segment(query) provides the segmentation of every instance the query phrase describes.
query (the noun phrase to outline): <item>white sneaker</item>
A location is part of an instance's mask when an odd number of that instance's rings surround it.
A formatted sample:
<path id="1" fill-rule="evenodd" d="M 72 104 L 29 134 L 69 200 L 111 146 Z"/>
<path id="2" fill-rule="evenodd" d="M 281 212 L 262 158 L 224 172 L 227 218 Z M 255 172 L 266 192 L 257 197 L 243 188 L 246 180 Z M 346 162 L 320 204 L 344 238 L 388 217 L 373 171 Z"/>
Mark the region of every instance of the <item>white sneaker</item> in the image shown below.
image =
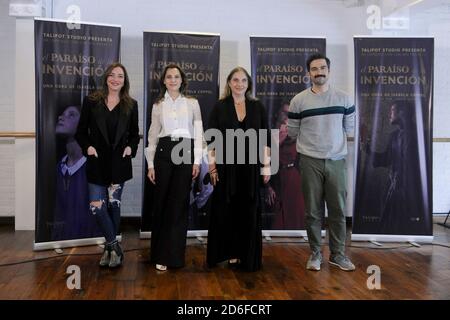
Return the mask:
<path id="1" fill-rule="evenodd" d="M 160 271 L 165 271 L 167 270 L 167 266 L 166 265 L 156 264 L 156 269 Z"/>
<path id="2" fill-rule="evenodd" d="M 322 256 L 320 252 L 313 252 L 310 256 L 307 262 L 306 268 L 307 270 L 320 271 L 321 269 L 322 260 Z"/>
<path id="3" fill-rule="evenodd" d="M 342 270 L 347 271 L 353 271 L 355 270 L 355 266 L 348 257 L 345 256 L 341 254 L 336 254 L 338 255 L 334 255 L 330 256 L 329 262 L 330 264 L 338 267 Z"/>

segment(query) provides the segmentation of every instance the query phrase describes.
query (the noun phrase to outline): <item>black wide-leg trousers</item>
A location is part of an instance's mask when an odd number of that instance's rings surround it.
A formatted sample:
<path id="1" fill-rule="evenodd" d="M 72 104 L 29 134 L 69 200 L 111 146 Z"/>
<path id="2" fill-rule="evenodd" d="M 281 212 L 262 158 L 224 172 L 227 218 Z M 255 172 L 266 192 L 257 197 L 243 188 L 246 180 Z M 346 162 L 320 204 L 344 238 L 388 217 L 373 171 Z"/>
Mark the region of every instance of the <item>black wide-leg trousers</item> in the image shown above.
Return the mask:
<path id="1" fill-rule="evenodd" d="M 191 139 L 174 141 L 170 138 L 163 137 L 159 140 L 156 151 L 154 160 L 155 176 L 156 183 L 155 187 L 151 239 L 151 262 L 164 265 L 171 267 L 183 267 L 185 264 L 185 257 L 186 241 L 188 222 L 188 211 L 192 179 L 193 147 L 193 142 Z M 179 143 L 183 143 L 191 147 L 181 152 L 189 152 L 190 163 L 175 164 L 172 158 L 172 150 Z"/>

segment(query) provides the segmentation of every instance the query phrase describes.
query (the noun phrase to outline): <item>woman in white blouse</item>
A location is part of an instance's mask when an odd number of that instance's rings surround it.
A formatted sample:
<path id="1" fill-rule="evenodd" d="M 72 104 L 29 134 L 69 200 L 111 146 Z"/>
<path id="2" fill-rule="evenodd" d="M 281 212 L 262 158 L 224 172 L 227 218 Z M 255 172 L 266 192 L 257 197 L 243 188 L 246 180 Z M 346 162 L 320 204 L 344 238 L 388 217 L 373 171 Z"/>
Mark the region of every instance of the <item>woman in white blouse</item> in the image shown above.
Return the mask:
<path id="1" fill-rule="evenodd" d="M 155 186 L 152 227 L 150 262 L 156 263 L 156 270 L 165 271 L 169 267 L 183 267 L 185 263 L 185 252 L 188 221 L 188 212 L 189 198 L 192 180 L 198 176 L 200 163 L 202 155 L 203 129 L 200 107 L 196 98 L 186 97 L 186 76 L 179 66 L 170 63 L 164 70 L 160 80 L 161 90 L 159 96 L 153 106 L 152 111 L 151 124 L 148 135 L 148 148 L 146 148 L 146 156 L 148 167 L 148 177 Z"/>

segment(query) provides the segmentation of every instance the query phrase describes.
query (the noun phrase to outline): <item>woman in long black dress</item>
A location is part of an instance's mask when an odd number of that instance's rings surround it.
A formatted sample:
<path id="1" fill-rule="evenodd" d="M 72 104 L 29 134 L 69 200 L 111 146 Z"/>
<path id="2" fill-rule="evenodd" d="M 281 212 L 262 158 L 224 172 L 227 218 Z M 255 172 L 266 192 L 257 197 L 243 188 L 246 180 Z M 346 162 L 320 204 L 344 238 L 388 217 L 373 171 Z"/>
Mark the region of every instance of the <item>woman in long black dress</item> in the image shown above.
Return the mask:
<path id="1" fill-rule="evenodd" d="M 215 188 L 213 194 L 212 204 L 208 234 L 207 263 L 211 267 L 220 262 L 228 260 L 230 264 L 235 264 L 247 271 L 255 271 L 261 269 L 262 257 L 261 213 L 259 190 L 262 182 L 267 183 L 270 178 L 270 169 L 268 165 L 268 159 L 270 135 L 266 130 L 266 137 L 258 137 L 260 129 L 268 130 L 266 110 L 262 104 L 251 96 L 252 86 L 252 81 L 247 71 L 241 67 L 237 67 L 228 74 L 224 95 L 216 104 L 211 112 L 208 125 L 208 129 L 216 129 L 220 131 L 224 142 L 222 146 L 218 146 L 216 141 L 212 141 L 209 146 L 210 162 L 209 166 L 211 181 Z M 248 137 L 243 144 L 236 143 L 244 134 Z M 265 157 L 260 161 L 259 151 L 264 151 Z M 226 155 L 232 148 L 235 156 Z M 230 136 L 230 128 L 234 131 L 234 136 Z"/>

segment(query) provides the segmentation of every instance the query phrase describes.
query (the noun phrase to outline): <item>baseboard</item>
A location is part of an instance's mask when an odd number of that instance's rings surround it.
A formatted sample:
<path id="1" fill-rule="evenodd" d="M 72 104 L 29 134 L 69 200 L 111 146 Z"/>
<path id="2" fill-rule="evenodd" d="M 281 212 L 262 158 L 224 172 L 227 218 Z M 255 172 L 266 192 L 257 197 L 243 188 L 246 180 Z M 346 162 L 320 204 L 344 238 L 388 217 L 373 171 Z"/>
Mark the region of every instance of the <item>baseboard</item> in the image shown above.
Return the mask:
<path id="1" fill-rule="evenodd" d="M 121 217 L 121 222 L 122 226 L 124 226 L 136 228 L 138 231 L 141 225 L 141 217 L 137 216 L 124 216 L 126 217 Z M 0 217 L 0 225 L 14 225 L 15 221 L 15 217 L 13 216 L 8 216 L 6 217 Z M 351 217 L 346 216 L 346 224 L 348 225 L 352 225 L 352 217 Z M 447 213 L 433 213 L 433 216 L 439 217 L 440 216 L 446 216 L 449 214 Z"/>
<path id="2" fill-rule="evenodd" d="M 443 213 L 433 213 L 434 218 L 435 217 L 439 217 L 441 216 L 445 217 L 449 215 L 450 213 L 450 212 L 447 212 Z"/>
<path id="3" fill-rule="evenodd" d="M 121 219 L 121 227 L 126 228 L 132 228 L 136 230 L 139 230 L 141 226 L 141 217 L 139 216 L 122 216 Z"/>
<path id="4" fill-rule="evenodd" d="M 121 217 L 121 225 L 124 227 L 131 227 L 137 230 L 139 230 L 141 225 L 141 217 Z M 15 217 L 13 216 L 5 216 L 1 217 L 0 215 L 0 226 L 14 226 L 15 224 Z"/>

